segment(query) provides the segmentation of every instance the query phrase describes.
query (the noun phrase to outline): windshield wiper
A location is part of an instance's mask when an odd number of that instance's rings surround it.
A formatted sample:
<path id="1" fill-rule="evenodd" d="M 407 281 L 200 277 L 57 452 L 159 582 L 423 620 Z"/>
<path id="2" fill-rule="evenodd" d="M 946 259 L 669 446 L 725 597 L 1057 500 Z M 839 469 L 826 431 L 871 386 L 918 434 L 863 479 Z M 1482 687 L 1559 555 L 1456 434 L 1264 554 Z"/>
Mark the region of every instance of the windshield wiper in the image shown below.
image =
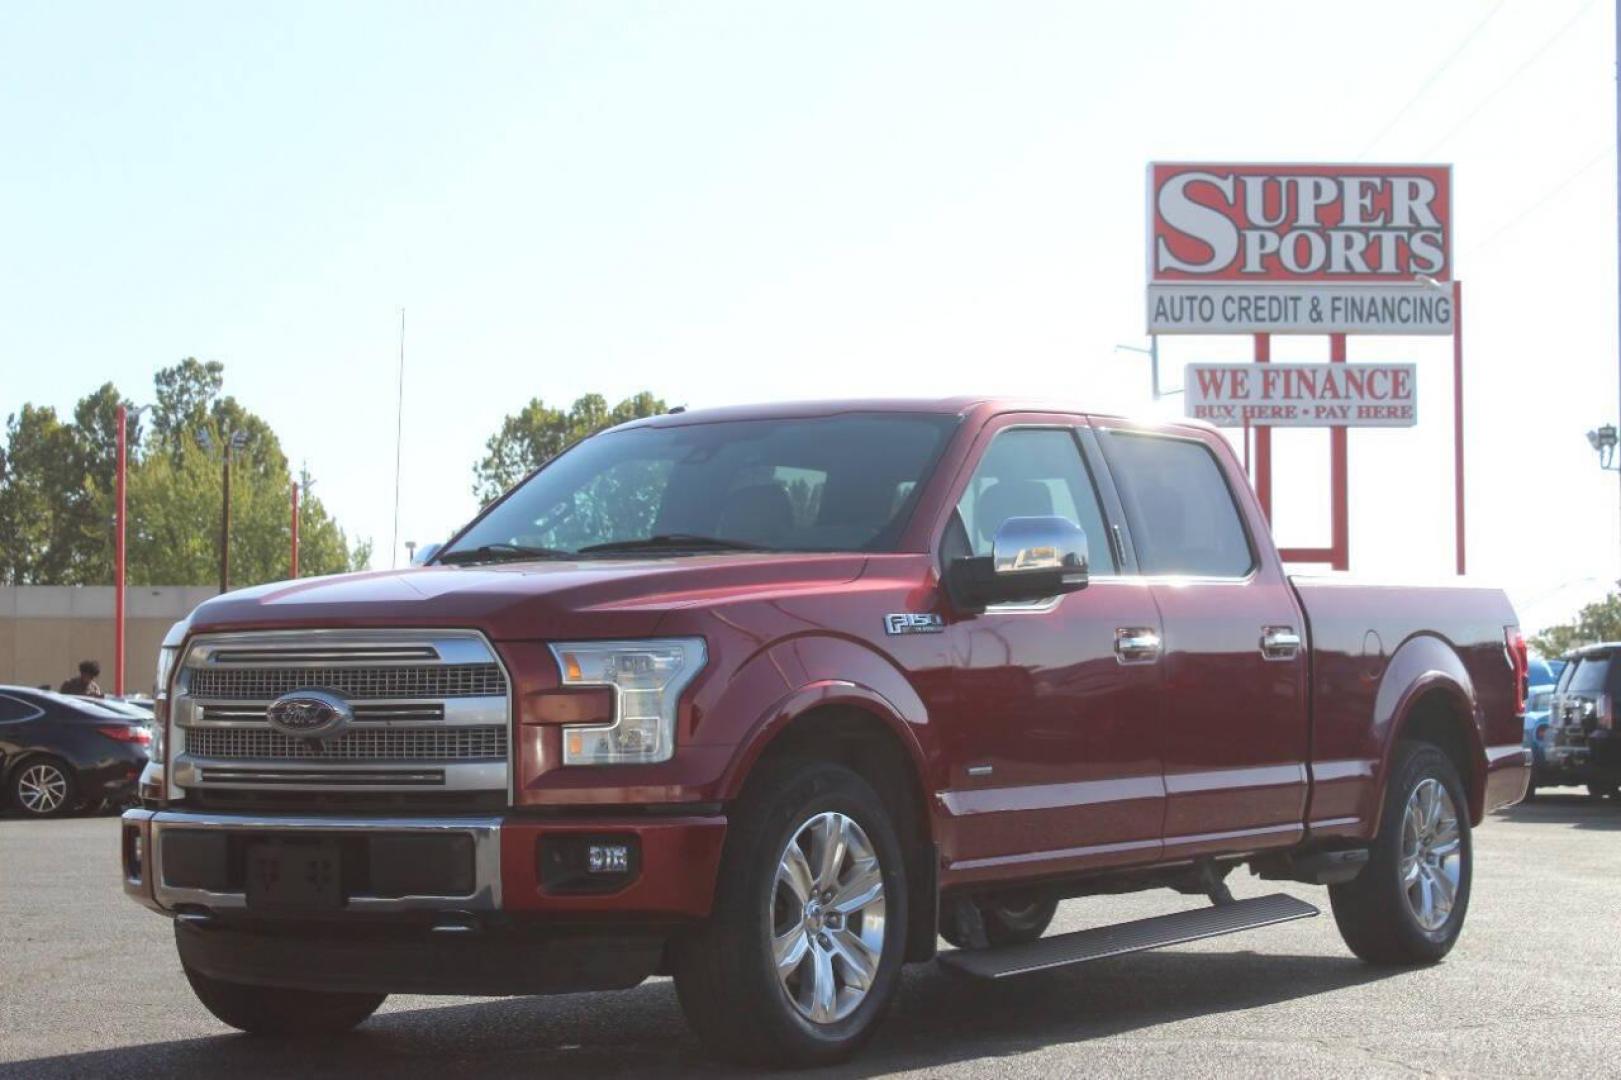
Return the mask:
<path id="1" fill-rule="evenodd" d="M 640 539 L 609 542 L 590 545 L 580 548 L 576 554 L 649 551 L 757 551 L 772 550 L 761 545 L 748 542 L 687 533 L 666 533 Z"/>
<path id="2" fill-rule="evenodd" d="M 452 565 L 516 560 L 569 557 L 574 553 L 559 549 L 503 543 L 492 543 L 473 548 L 441 553 L 435 557 L 434 562 Z"/>

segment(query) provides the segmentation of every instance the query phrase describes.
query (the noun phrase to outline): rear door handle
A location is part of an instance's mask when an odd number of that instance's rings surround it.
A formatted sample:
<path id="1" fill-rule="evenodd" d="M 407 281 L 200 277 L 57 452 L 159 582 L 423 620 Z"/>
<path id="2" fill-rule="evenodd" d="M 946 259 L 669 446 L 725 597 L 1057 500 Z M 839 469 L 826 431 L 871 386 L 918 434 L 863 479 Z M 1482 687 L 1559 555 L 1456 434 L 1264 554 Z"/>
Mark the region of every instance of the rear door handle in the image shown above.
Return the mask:
<path id="1" fill-rule="evenodd" d="M 1292 626 L 1268 626 L 1263 628 L 1260 645 L 1263 657 L 1268 660 L 1289 660 L 1295 658 L 1302 646 L 1302 639 Z"/>
<path id="2" fill-rule="evenodd" d="M 1115 652 L 1120 663 L 1127 664 L 1142 664 L 1156 662 L 1162 651 L 1161 637 L 1156 629 L 1148 627 L 1117 628 L 1115 638 Z"/>

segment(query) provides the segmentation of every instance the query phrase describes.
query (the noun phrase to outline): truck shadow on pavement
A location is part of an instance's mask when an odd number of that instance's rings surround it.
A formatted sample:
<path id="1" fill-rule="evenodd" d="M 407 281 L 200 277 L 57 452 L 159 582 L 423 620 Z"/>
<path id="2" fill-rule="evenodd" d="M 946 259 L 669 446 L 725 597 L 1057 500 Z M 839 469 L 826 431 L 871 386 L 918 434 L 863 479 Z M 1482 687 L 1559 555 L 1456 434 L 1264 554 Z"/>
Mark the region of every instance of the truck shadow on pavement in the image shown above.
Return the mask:
<path id="1" fill-rule="evenodd" d="M 0 1075 L 43 1078 L 93 1075 L 194 1076 L 405 1077 L 575 1075 L 747 1075 L 712 1064 L 684 1025 L 671 983 L 661 979 L 625 993 L 506 999 L 398 1009 L 380 1013 L 354 1033 L 320 1042 L 276 1043 L 233 1033 L 23 1061 L 0 1067 Z M 1274 955 L 1236 951 L 1148 953 L 1030 975 L 995 985 L 950 973 L 934 964 L 908 969 L 894 1008 L 869 1045 L 850 1063 L 822 1074 L 861 1077 L 996 1058 L 1063 1044 L 1074 1044 L 1191 1018 L 1226 1013 L 1333 992 L 1400 975 L 1396 970 L 1371 968 L 1347 956 Z"/>
<path id="2" fill-rule="evenodd" d="M 1495 812 L 1493 816 L 1516 823 L 1563 824 L 1576 828 L 1609 831 L 1621 831 L 1621 803 L 1614 799 L 1596 800 L 1575 788 L 1539 792 L 1532 801 L 1520 803 Z"/>

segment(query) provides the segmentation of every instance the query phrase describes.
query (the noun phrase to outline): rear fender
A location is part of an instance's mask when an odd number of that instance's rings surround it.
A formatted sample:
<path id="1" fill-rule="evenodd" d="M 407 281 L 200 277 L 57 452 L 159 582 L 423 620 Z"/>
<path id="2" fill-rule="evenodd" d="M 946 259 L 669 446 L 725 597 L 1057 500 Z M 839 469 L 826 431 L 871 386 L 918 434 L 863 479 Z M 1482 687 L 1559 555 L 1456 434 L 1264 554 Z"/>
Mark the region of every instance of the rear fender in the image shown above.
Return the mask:
<path id="1" fill-rule="evenodd" d="M 1384 805 L 1383 794 L 1391 776 L 1396 745 L 1411 728 L 1420 705 L 1438 698 L 1446 704 L 1447 728 L 1455 735 L 1466 757 L 1459 772 L 1468 792 L 1471 821 L 1478 824 L 1483 815 L 1487 760 L 1481 732 L 1479 706 L 1473 682 L 1463 662 L 1449 642 L 1435 635 L 1421 634 L 1407 639 L 1395 652 L 1384 671 L 1375 700 L 1374 729 L 1381 745 L 1370 817 L 1372 834 L 1377 834 Z"/>

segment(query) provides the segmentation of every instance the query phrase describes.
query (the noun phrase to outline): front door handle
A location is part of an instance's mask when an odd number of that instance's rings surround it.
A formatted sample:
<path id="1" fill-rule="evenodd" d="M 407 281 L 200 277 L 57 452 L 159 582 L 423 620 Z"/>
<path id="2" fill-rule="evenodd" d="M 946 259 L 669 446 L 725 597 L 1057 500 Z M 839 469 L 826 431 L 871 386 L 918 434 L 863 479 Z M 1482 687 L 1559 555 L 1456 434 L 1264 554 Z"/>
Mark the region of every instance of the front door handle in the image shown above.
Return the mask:
<path id="1" fill-rule="evenodd" d="M 1142 664 L 1156 662 L 1162 652 L 1162 642 L 1158 631 L 1151 627 L 1125 627 L 1116 629 L 1114 648 L 1118 659 L 1122 664 Z"/>
<path id="2" fill-rule="evenodd" d="M 1268 626 L 1263 628 L 1260 646 L 1263 657 L 1268 660 L 1291 660 L 1297 655 L 1302 645 L 1302 639 L 1292 626 Z"/>

